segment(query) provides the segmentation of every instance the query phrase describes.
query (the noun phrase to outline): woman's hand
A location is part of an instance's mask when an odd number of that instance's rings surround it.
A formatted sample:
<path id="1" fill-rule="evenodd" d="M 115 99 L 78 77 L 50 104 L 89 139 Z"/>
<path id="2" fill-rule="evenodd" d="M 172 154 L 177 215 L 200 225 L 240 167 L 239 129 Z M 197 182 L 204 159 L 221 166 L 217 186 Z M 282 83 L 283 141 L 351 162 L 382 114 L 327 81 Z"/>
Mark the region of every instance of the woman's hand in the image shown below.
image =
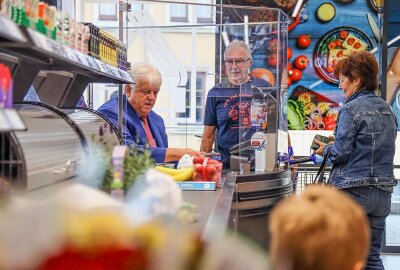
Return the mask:
<path id="1" fill-rule="evenodd" d="M 324 148 L 327 144 L 322 142 L 317 139 L 314 139 L 314 142 L 319 145 L 319 148 L 313 152 L 315 153 L 313 154 L 316 154 L 322 156 L 323 156 L 323 152 Z M 332 142 L 333 144 L 333 141 Z"/>

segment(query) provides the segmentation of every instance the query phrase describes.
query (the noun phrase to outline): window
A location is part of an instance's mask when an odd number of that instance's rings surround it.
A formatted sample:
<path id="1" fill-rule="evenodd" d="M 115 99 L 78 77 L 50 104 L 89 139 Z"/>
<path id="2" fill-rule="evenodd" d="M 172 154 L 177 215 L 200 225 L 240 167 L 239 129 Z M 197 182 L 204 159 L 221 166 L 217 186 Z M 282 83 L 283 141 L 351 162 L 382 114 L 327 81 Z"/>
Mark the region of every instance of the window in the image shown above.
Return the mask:
<path id="1" fill-rule="evenodd" d="M 188 5 L 186 4 L 171 4 L 170 7 L 170 18 L 171 22 L 188 22 Z"/>
<path id="2" fill-rule="evenodd" d="M 211 0 L 197 0 L 196 3 L 203 4 L 205 5 L 198 5 L 176 4 L 170 4 L 168 17 L 170 22 L 189 23 L 211 23 L 214 21 L 213 16 L 215 8 L 214 6 L 207 6 L 207 4 L 211 4 L 214 2 Z M 193 21 L 193 14 L 196 18 L 196 21 Z"/>
<path id="3" fill-rule="evenodd" d="M 199 23 L 211 23 L 213 22 L 212 11 L 213 6 L 205 6 L 201 5 L 195 6 L 195 5 L 192 7 L 196 9 L 197 21 Z M 208 0 L 197 0 L 198 3 L 206 4 L 210 4 L 210 1 Z"/>
<path id="4" fill-rule="evenodd" d="M 117 4 L 99 4 L 99 20 L 118 20 L 118 17 Z"/>
<path id="5" fill-rule="evenodd" d="M 191 105 L 191 74 L 192 73 L 188 72 L 188 81 L 186 85 L 186 106 L 185 112 L 181 113 L 177 113 L 177 118 L 191 118 L 191 109 L 193 105 L 195 108 L 195 124 L 203 124 L 204 106 L 204 101 L 206 81 L 206 74 L 203 72 L 198 72 L 196 79 L 196 86 L 195 91 L 196 99 L 195 104 Z"/>

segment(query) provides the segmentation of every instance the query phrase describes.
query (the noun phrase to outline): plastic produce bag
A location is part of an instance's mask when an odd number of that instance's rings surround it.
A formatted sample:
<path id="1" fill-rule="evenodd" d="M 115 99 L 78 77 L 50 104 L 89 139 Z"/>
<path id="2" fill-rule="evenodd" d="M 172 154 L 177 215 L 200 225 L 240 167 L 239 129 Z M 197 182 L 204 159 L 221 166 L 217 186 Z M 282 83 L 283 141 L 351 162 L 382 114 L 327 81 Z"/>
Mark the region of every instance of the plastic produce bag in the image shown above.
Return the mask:
<path id="1" fill-rule="evenodd" d="M 154 169 L 149 169 L 146 173 L 139 177 L 129 192 L 128 192 L 126 200 L 125 213 L 129 220 L 136 225 L 143 223 L 161 216 L 174 216 L 182 203 L 182 191 L 177 186 L 171 177 Z"/>
<path id="2" fill-rule="evenodd" d="M 193 161 L 194 157 L 188 154 L 186 154 L 182 156 L 182 157 L 179 161 L 177 167 L 177 169 L 184 169 L 193 167 Z"/>

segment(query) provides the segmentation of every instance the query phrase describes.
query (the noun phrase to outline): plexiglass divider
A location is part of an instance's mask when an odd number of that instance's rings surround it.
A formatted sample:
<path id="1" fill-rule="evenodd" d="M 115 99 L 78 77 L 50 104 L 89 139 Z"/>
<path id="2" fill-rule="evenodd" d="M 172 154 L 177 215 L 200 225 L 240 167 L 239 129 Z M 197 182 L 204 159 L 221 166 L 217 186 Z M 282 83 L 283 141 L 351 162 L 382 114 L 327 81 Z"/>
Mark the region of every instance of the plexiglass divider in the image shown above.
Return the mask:
<path id="1" fill-rule="evenodd" d="M 199 2 L 193 3 L 135 1 L 127 15 L 126 43 L 128 44 L 128 59 L 133 65 L 145 61 L 151 63 L 160 70 L 162 77 L 162 85 L 153 110 L 162 117 L 167 131 L 169 147 L 188 147 L 196 150 L 200 149 L 204 127 L 215 127 L 214 147 L 202 148 L 207 152 L 219 151 L 226 170 L 230 168 L 231 147 L 251 140 L 253 134 L 260 132 L 267 135 L 266 146 L 266 159 L 269 165 L 265 169 L 272 170 L 278 166 L 278 153 L 283 156 L 287 154 L 287 144 L 279 142 L 287 140 L 286 99 L 287 85 L 287 15 L 278 9 L 203 4 Z M 226 47 L 235 40 L 244 41 L 248 45 L 251 57 L 234 57 L 227 59 L 224 55 Z M 242 81 L 238 84 L 231 81 L 243 71 L 249 81 L 258 83 L 248 89 Z M 258 109 L 261 115 L 257 120 L 252 120 L 252 110 L 255 114 Z M 243 152 L 234 152 L 240 157 L 245 157 Z M 254 150 L 250 150 L 252 158 L 254 158 Z M 86 6 L 86 13 L 91 10 Z"/>
<path id="2" fill-rule="evenodd" d="M 242 170 L 247 167 L 262 172 L 278 170 L 280 167 L 288 164 L 288 138 L 287 115 L 287 24 L 288 20 L 286 15 L 278 10 L 276 10 L 274 16 L 276 20 L 264 25 L 249 26 L 249 33 L 263 33 L 263 38 L 265 41 L 265 59 L 272 72 L 273 79 L 261 81 L 266 77 L 259 77 L 251 76 L 249 81 L 240 85 L 240 103 L 242 107 L 247 106 L 247 111 L 241 111 L 239 119 L 239 132 L 238 157 L 231 158 L 231 162 L 236 162 L 234 158 L 238 158 L 239 168 Z M 251 75 L 258 75 L 253 65 Z"/>

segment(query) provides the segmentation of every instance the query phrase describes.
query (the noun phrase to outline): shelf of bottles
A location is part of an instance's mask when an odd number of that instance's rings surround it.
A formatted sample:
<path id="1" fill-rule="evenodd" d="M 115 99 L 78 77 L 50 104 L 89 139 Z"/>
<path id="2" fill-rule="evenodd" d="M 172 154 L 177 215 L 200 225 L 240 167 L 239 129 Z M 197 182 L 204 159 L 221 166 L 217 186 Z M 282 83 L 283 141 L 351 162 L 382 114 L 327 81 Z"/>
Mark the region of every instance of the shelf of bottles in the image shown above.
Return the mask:
<path id="1" fill-rule="evenodd" d="M 0 42 L 3 49 L 9 50 L 24 55 L 42 60 L 54 66 L 63 66 L 67 69 L 78 71 L 90 76 L 96 77 L 103 76 L 109 77 L 112 81 L 124 83 L 131 83 L 132 79 L 130 75 L 126 70 L 128 69 L 127 56 L 127 49 L 126 45 L 105 31 L 90 23 L 84 23 L 78 22 L 70 18 L 54 6 L 50 6 L 46 3 L 40 2 L 36 0 L 21 0 L 17 1 L 7 0 L 3 5 L 0 17 Z"/>

